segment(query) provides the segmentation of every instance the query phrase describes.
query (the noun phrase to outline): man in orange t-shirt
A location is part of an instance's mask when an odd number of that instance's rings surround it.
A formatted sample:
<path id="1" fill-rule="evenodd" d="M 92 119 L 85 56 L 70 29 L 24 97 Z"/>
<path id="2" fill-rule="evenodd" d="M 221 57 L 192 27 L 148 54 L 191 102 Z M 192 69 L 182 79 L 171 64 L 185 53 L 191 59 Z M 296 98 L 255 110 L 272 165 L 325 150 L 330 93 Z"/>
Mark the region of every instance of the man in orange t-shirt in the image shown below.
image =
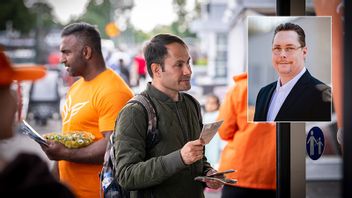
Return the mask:
<path id="1" fill-rule="evenodd" d="M 114 128 L 115 121 L 119 112 L 122 108 L 133 95 L 130 89 L 120 76 L 111 70 L 106 68 L 105 64 L 101 51 L 101 39 L 98 30 L 93 26 L 86 23 L 75 23 L 65 27 L 61 35 L 62 39 L 60 47 L 60 51 L 62 52 L 61 61 L 67 68 L 67 70 L 71 76 L 81 76 L 82 78 L 75 82 L 67 93 L 66 100 L 62 115 L 62 131 L 64 134 L 76 131 L 86 131 L 92 133 L 95 137 L 94 142 L 86 147 L 75 149 L 70 149 L 63 146 L 65 145 L 55 142 L 49 142 L 49 147 L 42 147 L 49 159 L 58 161 L 58 173 L 60 180 L 67 184 L 74 192 L 77 197 L 84 198 L 93 198 L 100 197 L 100 186 L 99 173 L 101 170 L 107 143 Z"/>
<path id="2" fill-rule="evenodd" d="M 267 123 L 247 123 L 247 73 L 242 74 L 234 77 L 235 85 L 227 94 L 224 102 L 221 106 L 218 120 L 224 120 L 223 124 L 218 130 L 220 137 L 228 142 L 221 155 L 219 171 L 231 169 L 237 170 L 236 172 L 226 175 L 226 177 L 237 179 L 238 183 L 232 186 L 225 185 L 222 191 L 222 198 L 243 197 L 276 197 L 276 135 L 275 124 Z"/>

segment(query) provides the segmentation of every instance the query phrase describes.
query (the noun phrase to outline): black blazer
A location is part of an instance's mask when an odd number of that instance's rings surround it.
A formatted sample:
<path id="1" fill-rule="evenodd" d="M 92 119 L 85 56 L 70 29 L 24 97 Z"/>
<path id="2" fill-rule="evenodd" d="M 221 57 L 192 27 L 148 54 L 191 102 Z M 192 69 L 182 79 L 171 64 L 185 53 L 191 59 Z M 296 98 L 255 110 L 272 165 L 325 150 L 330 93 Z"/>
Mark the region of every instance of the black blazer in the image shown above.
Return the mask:
<path id="1" fill-rule="evenodd" d="M 313 77 L 307 70 L 301 77 L 294 86 L 283 103 L 274 121 L 331 121 L 331 88 L 325 84 Z M 254 121 L 266 121 L 269 108 L 272 96 L 276 87 L 277 82 L 276 81 L 264 87 L 259 91 L 256 101 Z"/>

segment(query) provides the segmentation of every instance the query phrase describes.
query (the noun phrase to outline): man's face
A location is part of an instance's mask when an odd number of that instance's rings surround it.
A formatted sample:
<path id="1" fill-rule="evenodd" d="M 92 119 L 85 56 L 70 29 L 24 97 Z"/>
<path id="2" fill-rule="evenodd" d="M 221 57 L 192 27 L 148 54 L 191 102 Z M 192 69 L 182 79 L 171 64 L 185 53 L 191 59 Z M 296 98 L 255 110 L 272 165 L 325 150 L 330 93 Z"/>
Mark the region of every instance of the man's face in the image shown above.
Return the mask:
<path id="1" fill-rule="evenodd" d="M 173 43 L 166 46 L 168 53 L 164 61 L 164 70 L 160 74 L 160 83 L 164 90 L 163 91 L 176 93 L 175 92 L 190 90 L 191 86 L 190 81 L 192 72 L 190 62 L 191 60 L 188 49 L 184 46 L 178 43 Z"/>
<path id="2" fill-rule="evenodd" d="M 66 69 L 69 73 L 69 75 L 74 76 L 82 76 L 84 73 L 86 66 L 86 62 L 83 56 L 83 47 L 81 43 L 77 40 L 76 36 L 72 35 L 70 35 L 62 37 L 60 48 L 61 53 L 61 57 L 60 61 L 65 65 Z"/>
<path id="3" fill-rule="evenodd" d="M 15 114 L 17 110 L 17 99 L 16 94 L 15 92 L 10 90 L 9 86 L 0 86 L 0 110 L 1 108 L 0 115 L 0 140 L 9 138 L 13 136 L 13 130 L 15 118 Z"/>
<path id="4" fill-rule="evenodd" d="M 279 31 L 275 36 L 273 40 L 272 62 L 273 66 L 278 73 L 279 76 L 291 79 L 299 73 L 304 66 L 304 60 L 307 54 L 307 48 L 300 45 L 298 35 L 295 31 Z"/>

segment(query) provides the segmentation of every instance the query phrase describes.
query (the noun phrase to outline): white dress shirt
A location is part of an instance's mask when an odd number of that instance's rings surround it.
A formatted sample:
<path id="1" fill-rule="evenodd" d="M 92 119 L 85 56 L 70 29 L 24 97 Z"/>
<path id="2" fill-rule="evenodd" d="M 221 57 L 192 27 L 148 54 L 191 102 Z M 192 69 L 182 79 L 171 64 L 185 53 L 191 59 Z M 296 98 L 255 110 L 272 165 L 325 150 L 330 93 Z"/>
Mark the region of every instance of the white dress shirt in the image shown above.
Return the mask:
<path id="1" fill-rule="evenodd" d="M 275 90 L 272 96 L 269 108 L 267 115 L 267 121 L 274 121 L 280 109 L 286 98 L 294 86 L 303 74 L 304 74 L 306 70 L 305 66 L 300 72 L 300 73 L 293 78 L 284 85 L 281 86 L 280 79 L 280 77 L 277 81 L 276 89 Z"/>

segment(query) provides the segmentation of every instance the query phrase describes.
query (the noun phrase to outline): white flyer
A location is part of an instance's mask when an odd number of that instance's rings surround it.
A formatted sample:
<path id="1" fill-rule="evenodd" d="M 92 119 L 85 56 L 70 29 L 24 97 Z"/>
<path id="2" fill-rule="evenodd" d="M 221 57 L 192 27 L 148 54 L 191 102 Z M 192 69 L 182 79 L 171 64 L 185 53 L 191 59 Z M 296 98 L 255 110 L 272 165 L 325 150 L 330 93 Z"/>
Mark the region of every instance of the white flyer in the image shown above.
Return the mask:
<path id="1" fill-rule="evenodd" d="M 223 122 L 223 120 L 215 122 L 203 124 L 203 126 L 199 139 L 201 139 L 206 143 L 204 144 L 208 144 L 215 135 L 216 134 L 218 129 L 221 125 Z"/>

